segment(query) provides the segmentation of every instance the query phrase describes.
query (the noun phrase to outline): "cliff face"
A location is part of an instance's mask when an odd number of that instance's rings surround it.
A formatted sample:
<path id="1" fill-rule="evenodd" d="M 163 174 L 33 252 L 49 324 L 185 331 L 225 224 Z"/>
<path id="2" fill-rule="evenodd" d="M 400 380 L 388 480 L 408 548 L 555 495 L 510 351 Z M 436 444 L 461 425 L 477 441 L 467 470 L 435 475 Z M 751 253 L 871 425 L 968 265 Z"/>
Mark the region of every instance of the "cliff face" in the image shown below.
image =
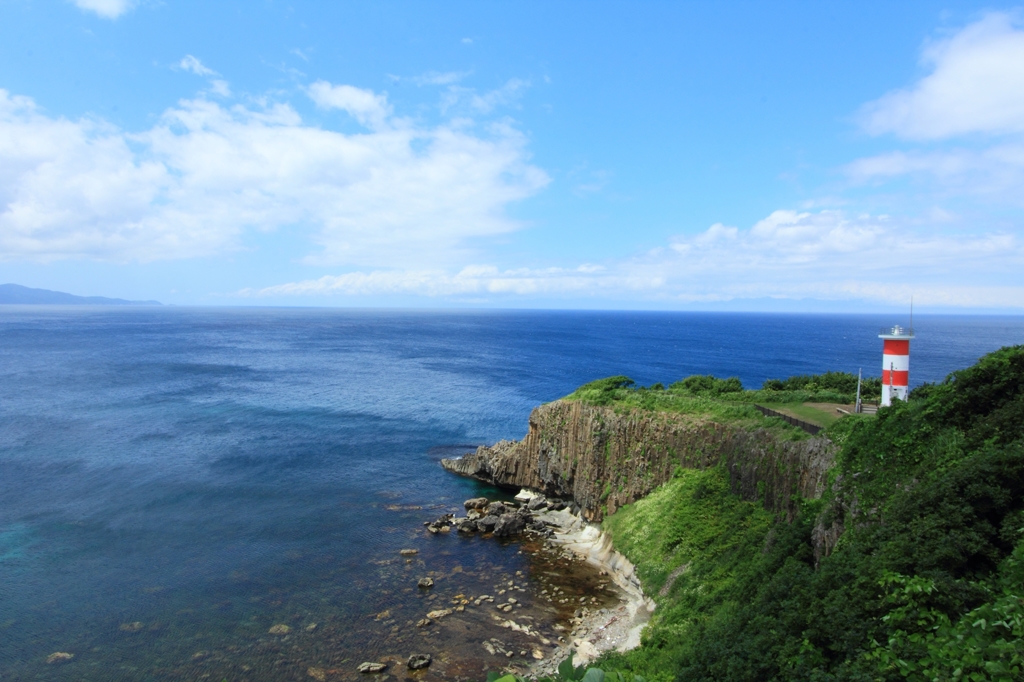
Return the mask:
<path id="1" fill-rule="evenodd" d="M 536 408 L 530 416 L 528 434 L 520 441 L 502 441 L 459 459 L 441 460 L 447 470 L 501 485 L 530 487 L 551 495 L 574 498 L 586 517 L 595 522 L 623 505 L 639 499 L 670 478 L 677 467 L 706 468 L 725 462 L 733 491 L 748 500 L 763 500 L 764 507 L 791 519 L 797 511 L 793 497 L 818 498 L 824 490 L 826 473 L 834 460 L 833 445 L 823 437 L 794 442 L 781 441 L 767 431 L 749 431 L 685 415 L 637 410 L 621 411 L 566 401 L 558 401 Z"/>

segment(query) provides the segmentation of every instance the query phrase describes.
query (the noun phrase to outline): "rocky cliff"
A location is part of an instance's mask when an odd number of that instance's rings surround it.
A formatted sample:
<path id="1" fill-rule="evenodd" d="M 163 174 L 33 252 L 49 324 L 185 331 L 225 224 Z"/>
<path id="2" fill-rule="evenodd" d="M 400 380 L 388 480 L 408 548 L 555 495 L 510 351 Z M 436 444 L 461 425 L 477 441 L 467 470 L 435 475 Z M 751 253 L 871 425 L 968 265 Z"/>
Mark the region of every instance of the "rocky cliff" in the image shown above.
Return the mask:
<path id="1" fill-rule="evenodd" d="M 536 408 L 530 416 L 528 433 L 521 441 L 503 441 L 458 459 L 441 460 L 447 470 L 501 485 L 534 488 L 550 496 L 572 497 L 589 520 L 595 521 L 644 496 L 671 477 L 676 468 L 706 468 L 723 463 L 729 471 L 732 490 L 747 500 L 761 500 L 766 508 L 791 519 L 797 511 L 795 497 L 818 498 L 824 490 L 826 473 L 834 460 L 834 447 L 826 438 L 786 441 L 765 430 L 749 430 L 683 414 L 596 406 L 562 400 Z"/>

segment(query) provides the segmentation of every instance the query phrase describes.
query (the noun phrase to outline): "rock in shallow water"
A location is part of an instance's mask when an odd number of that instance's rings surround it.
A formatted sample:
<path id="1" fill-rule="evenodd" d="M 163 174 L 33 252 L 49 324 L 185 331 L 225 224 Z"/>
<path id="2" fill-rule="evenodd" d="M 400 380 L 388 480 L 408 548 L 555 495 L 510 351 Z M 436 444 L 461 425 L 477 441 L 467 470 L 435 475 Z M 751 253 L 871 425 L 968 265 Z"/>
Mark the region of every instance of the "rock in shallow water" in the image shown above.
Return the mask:
<path id="1" fill-rule="evenodd" d="M 475 522 L 482 532 L 492 532 L 499 519 L 500 518 L 496 516 L 489 515 Z"/>
<path id="2" fill-rule="evenodd" d="M 472 510 L 478 510 L 485 509 L 490 501 L 485 497 L 480 497 L 478 498 L 473 498 L 465 501 L 464 506 L 467 511 Z"/>
<path id="3" fill-rule="evenodd" d="M 447 609 L 440 609 L 429 612 L 426 617 L 432 620 L 438 620 L 447 616 L 451 614 L 454 610 L 445 608 Z"/>
<path id="4" fill-rule="evenodd" d="M 407 665 L 409 669 L 414 670 L 424 669 L 430 665 L 432 661 L 431 655 L 427 654 L 413 654 L 408 660 Z"/>
<path id="5" fill-rule="evenodd" d="M 387 665 L 383 663 L 371 662 L 363 662 L 357 668 L 358 672 L 363 673 L 376 673 L 383 672 L 387 667 Z"/>
<path id="6" fill-rule="evenodd" d="M 74 654 L 66 652 L 54 652 L 47 657 L 46 662 L 48 664 L 57 664 L 66 662 L 74 658 Z"/>
<path id="7" fill-rule="evenodd" d="M 429 577 L 425 577 L 418 580 L 417 586 L 421 588 L 432 588 L 434 585 L 434 580 Z"/>
<path id="8" fill-rule="evenodd" d="M 291 631 L 291 627 L 285 624 L 274 624 L 268 631 L 269 634 L 280 635 L 286 635 Z"/>

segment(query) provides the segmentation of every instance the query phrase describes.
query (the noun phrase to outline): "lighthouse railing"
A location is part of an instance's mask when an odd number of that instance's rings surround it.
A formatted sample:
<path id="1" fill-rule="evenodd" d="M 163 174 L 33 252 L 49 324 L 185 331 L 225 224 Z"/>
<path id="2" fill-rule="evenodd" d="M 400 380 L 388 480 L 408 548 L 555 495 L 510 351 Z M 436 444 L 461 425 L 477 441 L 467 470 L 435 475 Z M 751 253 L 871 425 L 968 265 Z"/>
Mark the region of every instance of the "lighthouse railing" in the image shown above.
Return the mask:
<path id="1" fill-rule="evenodd" d="M 886 336 L 904 336 L 911 337 L 915 336 L 913 328 L 907 327 L 896 326 L 894 327 L 884 327 L 880 328 L 879 334 Z"/>

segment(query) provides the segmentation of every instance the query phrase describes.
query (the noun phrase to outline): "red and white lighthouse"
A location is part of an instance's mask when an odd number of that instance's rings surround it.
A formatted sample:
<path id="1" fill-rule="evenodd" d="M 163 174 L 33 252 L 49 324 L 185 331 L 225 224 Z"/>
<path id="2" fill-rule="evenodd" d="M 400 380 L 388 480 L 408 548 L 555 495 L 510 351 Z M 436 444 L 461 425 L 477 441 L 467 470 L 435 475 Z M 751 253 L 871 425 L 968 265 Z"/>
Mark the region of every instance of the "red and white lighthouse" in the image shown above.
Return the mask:
<path id="1" fill-rule="evenodd" d="M 913 328 L 904 328 L 898 325 L 891 328 L 883 328 L 879 336 L 883 341 L 883 362 L 881 406 L 890 406 L 893 398 L 903 400 L 907 399 L 909 381 L 909 354 L 910 340 L 914 338 Z"/>

